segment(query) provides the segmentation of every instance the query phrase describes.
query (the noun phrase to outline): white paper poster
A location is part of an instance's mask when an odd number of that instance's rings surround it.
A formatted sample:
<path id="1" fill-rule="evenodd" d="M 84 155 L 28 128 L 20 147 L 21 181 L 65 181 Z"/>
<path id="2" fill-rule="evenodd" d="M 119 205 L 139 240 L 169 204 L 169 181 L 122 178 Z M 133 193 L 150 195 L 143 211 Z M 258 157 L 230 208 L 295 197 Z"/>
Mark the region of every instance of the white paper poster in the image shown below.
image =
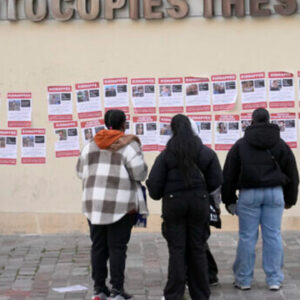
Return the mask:
<path id="1" fill-rule="evenodd" d="M 169 117 L 161 116 L 159 119 L 159 141 L 158 150 L 161 151 L 165 149 L 166 145 L 170 138 L 172 134 L 171 125 L 170 126 L 172 118 L 173 117 Z"/>
<path id="2" fill-rule="evenodd" d="M 240 131 L 239 127 L 240 125 L 239 118 L 240 120 L 239 115 L 215 115 L 215 150 L 219 150 L 221 151 L 226 150 L 230 150 L 230 149 L 235 142 L 240 138 Z"/>
<path id="3" fill-rule="evenodd" d="M 181 78 L 159 78 L 159 113 L 182 113 L 184 112 L 183 89 L 183 78 L 179 77 Z"/>
<path id="4" fill-rule="evenodd" d="M 30 127 L 31 125 L 32 103 L 32 94 L 30 93 L 8 93 L 7 95 L 8 121 L 8 127 Z"/>
<path id="5" fill-rule="evenodd" d="M 45 164 L 46 162 L 46 139 L 45 137 L 46 133 L 46 129 L 35 129 L 32 128 L 28 129 L 22 129 L 21 132 L 22 141 L 21 148 L 21 162 L 24 164 Z"/>
<path id="6" fill-rule="evenodd" d="M 8 130 L 2 129 L 4 130 L 0 130 L 0 164 L 15 165 L 16 165 L 17 157 L 17 130 L 12 130 L 6 129 Z"/>
<path id="7" fill-rule="evenodd" d="M 240 74 L 241 86 L 241 93 L 242 109 L 247 110 L 247 109 L 266 108 L 267 106 L 267 93 L 265 76 L 265 72 L 258 72 L 256 73 L 248 73 Z"/>
<path id="8" fill-rule="evenodd" d="M 251 125 L 252 121 L 252 113 L 241 113 L 240 119 L 241 129 L 241 136 L 243 137 L 245 133 L 246 128 Z"/>
<path id="9" fill-rule="evenodd" d="M 68 121 L 72 120 L 73 109 L 72 100 L 72 86 L 68 85 L 69 86 L 48 86 L 47 90 L 48 92 L 48 120 L 51 121 Z"/>
<path id="10" fill-rule="evenodd" d="M 105 129 L 104 120 L 102 119 L 96 119 L 98 120 L 93 120 L 81 122 L 81 126 L 83 143 L 85 144 L 92 140 L 96 133 L 104 129 Z"/>
<path id="11" fill-rule="evenodd" d="M 230 74 L 226 75 L 215 75 L 211 76 L 212 85 L 213 93 L 213 110 L 216 111 L 227 111 L 232 110 L 234 109 L 237 98 L 237 88 L 236 75 L 234 74 Z"/>
<path id="12" fill-rule="evenodd" d="M 209 78 L 193 77 L 185 77 L 184 82 L 185 80 L 185 91 L 186 99 L 185 103 L 186 107 L 186 113 L 195 112 L 211 111 L 210 91 Z"/>
<path id="13" fill-rule="evenodd" d="M 296 113 L 291 113 L 285 112 L 287 113 L 272 113 L 271 116 L 271 122 L 278 125 L 280 130 L 280 136 L 290 147 L 291 148 L 297 148 L 297 139 L 296 118 Z"/>
<path id="14" fill-rule="evenodd" d="M 90 82 L 92 83 L 87 83 L 77 84 L 75 85 L 77 105 L 78 118 L 81 119 L 95 118 L 99 118 L 102 117 L 102 112 L 100 94 L 100 87 L 99 82 Z"/>
<path id="15" fill-rule="evenodd" d="M 295 103 L 294 76 L 292 73 L 284 72 L 269 72 L 269 104 L 270 108 L 294 107 Z"/>
<path id="16" fill-rule="evenodd" d="M 56 156 L 57 158 L 64 157 L 70 157 L 77 156 L 80 154 L 79 137 L 78 132 L 77 121 L 72 121 L 68 122 L 60 122 L 54 123 L 54 127 L 55 133 L 57 136 L 57 140 L 55 144 L 55 148 Z"/>
<path id="17" fill-rule="evenodd" d="M 134 111 L 134 113 L 139 114 L 155 114 L 156 112 L 156 85 L 155 78 L 135 78 L 131 79 L 131 92 Z"/>
<path id="18" fill-rule="evenodd" d="M 188 117 L 194 120 L 197 126 L 198 132 L 199 137 L 200 137 L 204 145 L 208 146 L 210 149 L 212 145 L 212 116 L 210 115 L 188 115 Z"/>
<path id="19" fill-rule="evenodd" d="M 129 104 L 128 83 L 128 78 L 124 77 L 120 78 L 115 78 L 105 79 L 103 80 L 104 86 L 104 105 L 105 111 L 112 109 L 118 109 L 123 111 L 126 113 L 130 112 L 129 111 Z"/>
<path id="20" fill-rule="evenodd" d="M 133 118 L 134 134 L 138 136 L 141 140 L 142 146 L 143 151 L 157 151 L 158 149 L 158 131 L 157 116 L 134 116 Z"/>

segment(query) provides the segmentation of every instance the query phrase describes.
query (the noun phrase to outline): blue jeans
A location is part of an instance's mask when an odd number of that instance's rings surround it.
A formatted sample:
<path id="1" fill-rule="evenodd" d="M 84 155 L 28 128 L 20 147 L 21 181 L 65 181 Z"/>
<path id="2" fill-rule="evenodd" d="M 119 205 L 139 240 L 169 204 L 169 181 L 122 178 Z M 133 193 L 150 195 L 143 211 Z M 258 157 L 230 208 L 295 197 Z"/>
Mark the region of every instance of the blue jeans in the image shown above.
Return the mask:
<path id="1" fill-rule="evenodd" d="M 284 200 L 282 188 L 278 185 L 277 187 L 249 189 L 244 189 L 240 190 L 239 199 L 237 205 L 237 212 L 239 219 L 239 239 L 235 262 L 233 268 L 236 283 L 243 286 L 250 286 L 252 281 L 255 262 L 255 248 L 258 237 L 259 229 L 260 224 L 263 242 L 263 268 L 266 275 L 266 283 L 269 285 L 280 285 L 284 278 L 282 270 L 283 262 L 283 249 L 281 233 L 281 221 L 284 208 Z"/>

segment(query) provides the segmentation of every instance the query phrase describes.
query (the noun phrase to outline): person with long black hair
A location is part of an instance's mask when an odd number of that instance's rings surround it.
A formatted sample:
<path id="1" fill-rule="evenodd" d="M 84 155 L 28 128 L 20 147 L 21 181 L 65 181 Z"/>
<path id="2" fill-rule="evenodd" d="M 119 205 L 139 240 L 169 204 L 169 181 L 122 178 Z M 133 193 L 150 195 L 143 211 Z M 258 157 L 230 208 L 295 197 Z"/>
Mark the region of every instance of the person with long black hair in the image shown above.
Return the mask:
<path id="1" fill-rule="evenodd" d="M 185 285 L 187 278 L 190 294 L 193 300 L 209 300 L 210 292 L 207 266 L 206 249 L 206 243 L 209 236 L 209 194 L 219 188 L 222 183 L 222 173 L 219 161 L 214 151 L 204 145 L 199 137 L 194 134 L 189 120 L 186 116 L 179 114 L 172 118 L 171 124 L 172 136 L 168 143 L 166 148 L 156 159 L 146 183 L 151 197 L 156 200 L 163 198 L 162 213 L 163 220 L 162 227 L 162 232 L 168 243 L 169 258 L 168 278 L 163 297 L 167 300 L 183 300 Z"/>

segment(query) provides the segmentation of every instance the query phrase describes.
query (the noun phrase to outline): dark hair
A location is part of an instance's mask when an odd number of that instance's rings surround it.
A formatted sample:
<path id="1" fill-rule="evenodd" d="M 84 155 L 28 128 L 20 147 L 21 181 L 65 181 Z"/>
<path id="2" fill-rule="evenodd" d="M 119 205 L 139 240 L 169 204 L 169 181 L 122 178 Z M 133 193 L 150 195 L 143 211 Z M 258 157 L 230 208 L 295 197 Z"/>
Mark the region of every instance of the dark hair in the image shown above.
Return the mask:
<path id="1" fill-rule="evenodd" d="M 252 114 L 252 124 L 266 124 L 270 122 L 270 117 L 269 113 L 266 109 L 262 108 L 258 108 L 254 110 Z"/>
<path id="2" fill-rule="evenodd" d="M 173 117 L 171 123 L 171 127 L 173 135 L 167 144 L 167 151 L 171 151 L 175 154 L 177 161 L 179 169 L 182 171 L 186 185 L 191 185 L 192 174 L 195 174 L 195 170 L 198 169 L 197 164 L 197 158 L 200 141 L 199 137 L 195 135 L 192 129 L 191 124 L 188 118 L 182 114 L 178 114 Z"/>
<path id="3" fill-rule="evenodd" d="M 126 121 L 126 116 L 124 112 L 120 110 L 108 110 L 105 114 L 104 118 L 105 124 L 108 129 L 121 130 L 124 125 L 124 124 Z"/>

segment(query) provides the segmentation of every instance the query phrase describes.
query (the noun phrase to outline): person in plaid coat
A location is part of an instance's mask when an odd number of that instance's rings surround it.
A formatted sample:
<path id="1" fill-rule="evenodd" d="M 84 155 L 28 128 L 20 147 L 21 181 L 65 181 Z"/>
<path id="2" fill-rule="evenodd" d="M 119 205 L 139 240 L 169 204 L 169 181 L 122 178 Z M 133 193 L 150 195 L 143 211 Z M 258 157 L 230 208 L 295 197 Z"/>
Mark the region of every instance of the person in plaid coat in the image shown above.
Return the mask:
<path id="1" fill-rule="evenodd" d="M 132 297 L 123 290 L 127 245 L 129 241 L 132 227 L 136 218 L 136 213 L 149 214 L 139 182 L 145 180 L 147 173 L 147 166 L 144 160 L 140 142 L 136 135 L 124 135 L 126 117 L 123 111 L 117 110 L 110 110 L 105 115 L 105 124 L 108 129 L 102 130 L 96 134 L 93 140 L 83 147 L 77 163 L 77 173 L 83 184 L 82 210 L 88 221 L 92 243 L 91 255 L 92 275 L 94 282 L 94 293 L 93 300 L 106 300 L 110 296 L 110 300 L 117 300 L 132 299 Z M 109 259 L 112 290 L 110 291 L 106 285 L 108 259 Z"/>

